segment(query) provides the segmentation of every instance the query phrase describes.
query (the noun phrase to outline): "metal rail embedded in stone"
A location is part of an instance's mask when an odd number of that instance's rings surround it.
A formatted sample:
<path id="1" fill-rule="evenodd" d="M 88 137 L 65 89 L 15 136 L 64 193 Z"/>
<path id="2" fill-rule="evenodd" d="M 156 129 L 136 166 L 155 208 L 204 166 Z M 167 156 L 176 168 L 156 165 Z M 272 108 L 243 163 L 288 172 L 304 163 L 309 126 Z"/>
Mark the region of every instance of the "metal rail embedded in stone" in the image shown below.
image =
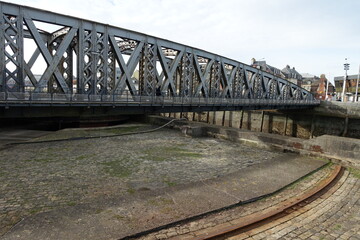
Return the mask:
<path id="1" fill-rule="evenodd" d="M 256 213 L 249 215 L 237 220 L 238 224 L 235 224 L 229 227 L 221 228 L 214 228 L 211 232 L 211 229 L 208 233 L 192 238 L 192 240 L 219 239 L 223 239 L 224 236 L 230 236 L 234 233 L 239 232 L 243 229 L 250 230 L 251 226 L 255 226 L 260 223 L 281 214 L 286 214 L 287 211 L 298 208 L 307 204 L 309 199 L 314 198 L 323 191 L 325 190 L 335 181 L 340 177 L 344 170 L 340 165 L 336 165 L 330 176 L 323 180 L 315 187 L 306 192 L 299 196 L 291 198 L 260 213 Z"/>
<path id="2" fill-rule="evenodd" d="M 159 104 L 167 106 L 196 104 L 200 106 L 235 106 L 239 105 L 250 106 L 273 106 L 270 108 L 285 108 L 309 107 L 319 104 L 309 92 L 290 82 L 240 62 L 195 48 L 144 34 L 104 24 L 14 4 L 0 2 L 0 67 L 1 71 L 0 82 L 0 106 L 42 106 L 47 105 L 96 106 L 100 103 L 111 105 L 136 105 Z M 32 69 L 42 61 L 45 61 L 43 72 L 36 76 Z M 29 58 L 25 57 L 29 50 L 33 51 Z M 132 77 L 137 70 L 140 75 L 136 78 Z M 36 47 L 30 48 L 31 44 Z M 46 25 L 46 30 L 42 29 Z"/>

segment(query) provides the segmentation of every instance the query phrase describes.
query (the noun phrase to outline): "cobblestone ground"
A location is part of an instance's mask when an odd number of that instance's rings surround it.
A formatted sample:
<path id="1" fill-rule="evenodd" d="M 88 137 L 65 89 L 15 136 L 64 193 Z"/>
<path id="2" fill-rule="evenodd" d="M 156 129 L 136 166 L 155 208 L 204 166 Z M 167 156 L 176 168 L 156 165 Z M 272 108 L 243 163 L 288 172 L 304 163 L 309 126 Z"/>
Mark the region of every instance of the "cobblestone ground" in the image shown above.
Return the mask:
<path id="1" fill-rule="evenodd" d="M 253 240 L 266 239 L 312 239 L 316 240 L 325 239 L 349 239 L 351 240 L 360 239 L 360 170 L 351 170 L 351 174 L 348 170 L 336 185 L 328 192 L 318 199 L 298 210 L 282 218 L 252 230 L 233 237 L 227 238 L 232 240 L 249 239 Z M 183 239 L 190 239 L 194 237 L 208 232 L 210 228 L 220 224 L 224 227 L 232 225 L 239 218 L 272 206 L 280 202 L 296 195 L 315 185 L 328 175 L 330 168 L 325 168 L 302 181 L 288 188 L 281 193 L 261 201 L 216 214 L 203 219 L 150 234 L 141 238 L 146 240 L 155 239 L 166 239 L 170 238 Z"/>
<path id="2" fill-rule="evenodd" d="M 105 196 L 114 196 L 132 194 L 137 191 L 156 189 L 180 184 L 184 184 L 226 175 L 248 166 L 283 156 L 283 153 L 273 152 L 212 138 L 187 138 L 178 131 L 166 129 L 146 134 L 121 136 L 109 138 L 102 138 L 86 140 L 57 142 L 25 145 L 19 145 L 0 151 L 0 236 L 5 233 L 15 224 L 30 215 L 64 206 L 73 206 L 77 204 L 91 202 Z M 36 140 L 41 140 L 88 136 L 98 136 L 111 135 L 151 128 L 151 126 L 139 125 L 130 125 L 119 128 L 91 130 L 63 131 L 48 135 Z"/>
<path id="3" fill-rule="evenodd" d="M 250 232 L 231 238 L 229 239 L 312 239 L 316 240 L 325 239 L 349 239 L 351 240 L 360 239 L 360 180 L 358 172 L 350 175 L 347 171 L 338 184 L 338 189 L 330 194 L 327 194 L 321 198 L 316 200 L 303 208 L 293 213 L 270 224 L 265 225 L 260 228 Z"/>
<path id="4" fill-rule="evenodd" d="M 222 224 L 224 226 L 228 225 L 228 226 L 232 225 L 232 222 L 242 217 L 256 212 L 260 212 L 265 209 L 273 206 L 292 197 L 297 196 L 299 192 L 304 192 L 318 183 L 323 179 L 327 177 L 331 170 L 331 166 L 328 166 L 301 180 L 288 187 L 276 195 L 263 199 L 259 201 L 241 206 L 214 214 L 210 215 L 205 218 L 181 225 L 159 231 L 140 238 L 141 239 L 151 240 L 156 239 L 165 239 L 177 236 L 175 237 L 178 239 L 190 239 L 209 231 L 209 228 Z"/>

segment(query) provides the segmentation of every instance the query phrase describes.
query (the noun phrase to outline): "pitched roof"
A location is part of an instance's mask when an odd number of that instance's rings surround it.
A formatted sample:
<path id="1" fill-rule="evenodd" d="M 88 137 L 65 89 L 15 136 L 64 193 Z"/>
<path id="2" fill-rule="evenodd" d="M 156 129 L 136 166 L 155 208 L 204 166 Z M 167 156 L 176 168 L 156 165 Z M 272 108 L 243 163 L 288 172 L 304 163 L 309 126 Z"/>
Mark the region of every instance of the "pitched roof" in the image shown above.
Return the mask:
<path id="1" fill-rule="evenodd" d="M 283 69 L 282 70 L 282 71 L 287 78 L 289 78 L 302 79 L 302 78 L 301 74 L 296 71 L 294 67 L 292 68 L 291 69 L 289 65 L 288 65 Z"/>
<path id="2" fill-rule="evenodd" d="M 273 74 L 278 75 L 281 73 L 281 70 L 277 68 L 267 64 L 266 61 L 256 61 L 254 58 L 253 61 L 252 66 L 260 66 L 261 69 L 265 71 L 269 72 Z"/>
<path id="3" fill-rule="evenodd" d="M 318 77 L 316 75 L 308 73 L 301 73 L 302 77 L 305 78 L 313 78 Z"/>

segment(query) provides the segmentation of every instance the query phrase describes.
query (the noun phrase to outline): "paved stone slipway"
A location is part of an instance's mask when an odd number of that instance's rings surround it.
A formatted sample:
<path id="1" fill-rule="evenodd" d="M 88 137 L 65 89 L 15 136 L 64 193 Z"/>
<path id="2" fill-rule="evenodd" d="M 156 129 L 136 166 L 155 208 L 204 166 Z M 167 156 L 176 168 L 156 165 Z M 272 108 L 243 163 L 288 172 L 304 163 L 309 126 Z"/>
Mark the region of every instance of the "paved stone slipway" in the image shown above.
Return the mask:
<path id="1" fill-rule="evenodd" d="M 176 226 L 156 232 L 152 233 L 140 238 L 141 239 L 151 240 L 156 239 L 164 239 L 176 235 L 176 239 L 190 239 L 193 237 L 205 234 L 209 231 L 213 231 L 212 227 L 223 227 L 230 226 L 238 219 L 253 213 L 260 212 L 265 209 L 273 206 L 292 197 L 297 196 L 299 192 L 304 192 L 313 187 L 329 175 L 332 167 L 328 166 L 301 180 L 274 195 L 255 202 L 243 205 L 227 210 L 212 214 L 199 220 Z"/>
<path id="2" fill-rule="evenodd" d="M 251 198 L 274 191 L 323 165 L 322 161 L 296 155 L 270 151 L 212 138 L 191 138 L 183 136 L 179 131 L 163 129 L 149 134 L 124 136 L 67 142 L 47 143 L 17 146 L 0 151 L 0 233 L 3 239 L 117 239 L 141 231 Z M 44 139 L 94 135 L 98 136 L 123 133 L 125 129 L 110 129 L 67 131 L 61 131 L 53 135 L 48 135 Z M 125 130 L 135 131 L 150 127 L 142 125 L 130 125 Z"/>
<path id="3" fill-rule="evenodd" d="M 237 239 L 308 239 L 318 240 L 323 239 L 341 239 L 360 240 L 360 181 L 359 176 L 355 176 L 347 172 L 342 178 L 337 187 L 339 188 L 332 194 L 327 194 L 323 197 L 298 210 L 283 218 L 273 222 L 251 232 L 246 233 L 230 238 L 234 240 Z"/>
<path id="4" fill-rule="evenodd" d="M 360 239 L 360 185 L 359 170 L 354 175 L 346 171 L 345 173 L 336 185 L 328 192 L 318 199 L 298 210 L 284 217 L 244 233 L 226 238 L 232 240 L 251 239 L 249 240 L 270 239 L 312 239 L 316 240 L 327 239 L 348 239 L 353 240 Z M 211 215 L 205 218 L 184 225 L 180 225 L 141 237 L 142 240 L 165 239 L 189 239 L 204 234 L 209 231 L 212 227 L 221 225 L 224 227 L 236 224 L 237 219 L 255 212 L 261 212 L 261 210 L 272 206 L 293 196 L 295 196 L 300 192 L 304 192 L 307 188 L 311 188 L 319 182 L 329 174 L 329 168 L 324 168 L 311 176 L 295 185 L 288 188 L 276 195 L 261 201 Z"/>

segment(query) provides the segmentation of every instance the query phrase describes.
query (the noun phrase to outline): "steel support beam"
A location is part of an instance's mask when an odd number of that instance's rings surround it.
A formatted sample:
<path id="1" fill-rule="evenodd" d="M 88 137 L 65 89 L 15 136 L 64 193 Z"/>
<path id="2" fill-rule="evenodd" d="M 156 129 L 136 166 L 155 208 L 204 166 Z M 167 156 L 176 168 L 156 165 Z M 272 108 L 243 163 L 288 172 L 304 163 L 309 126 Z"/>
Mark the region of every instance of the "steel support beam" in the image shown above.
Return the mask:
<path id="1" fill-rule="evenodd" d="M 309 92 L 290 82 L 240 62 L 202 50 L 159 38 L 109 25 L 9 3 L 0 2 L 0 104 L 15 104 L 21 100 L 21 104 L 33 104 L 35 99 L 44 104 L 55 104 L 59 100 L 63 104 L 84 104 L 75 101 L 81 101 L 90 106 L 98 102 L 114 105 L 133 102 L 140 105 L 147 104 L 156 104 L 160 101 L 164 106 L 176 106 L 196 103 L 200 107 L 210 105 L 214 108 L 231 105 L 235 108 L 247 103 L 249 107 L 259 108 L 259 104 L 268 105 L 276 101 L 276 107 L 281 108 L 281 100 L 284 108 L 295 106 L 312 106 L 318 103 Z M 27 63 L 24 58 L 24 39 L 34 41 L 36 48 L 31 50 L 33 54 Z M 35 76 L 33 66 L 40 61 L 42 56 L 47 65 L 39 80 Z M 57 31 L 38 29 L 37 22 L 59 27 Z M 140 72 L 137 80 L 134 75 L 136 70 Z M 27 83 L 31 83 L 31 88 L 27 88 Z M 25 82 L 26 76 L 31 81 Z"/>

